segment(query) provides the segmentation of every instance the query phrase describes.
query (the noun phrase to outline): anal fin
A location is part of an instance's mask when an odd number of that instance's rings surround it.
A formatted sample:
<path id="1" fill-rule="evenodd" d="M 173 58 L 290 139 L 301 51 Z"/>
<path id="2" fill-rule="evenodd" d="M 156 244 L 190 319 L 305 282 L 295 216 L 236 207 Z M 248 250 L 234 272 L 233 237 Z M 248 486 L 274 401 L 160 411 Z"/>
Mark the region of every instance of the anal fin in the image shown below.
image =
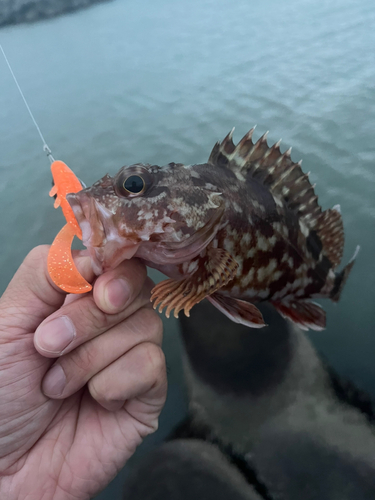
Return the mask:
<path id="1" fill-rule="evenodd" d="M 319 304 L 309 301 L 302 300 L 298 301 L 294 301 L 282 302 L 272 301 L 273 305 L 282 316 L 289 319 L 303 330 L 308 330 L 310 329 L 319 331 L 325 329 L 326 325 L 326 314 Z"/>
<path id="2" fill-rule="evenodd" d="M 213 304 L 213 305 L 235 323 L 239 323 L 252 328 L 260 328 L 266 326 L 262 314 L 256 306 L 249 302 L 224 296 L 218 293 L 216 293 L 206 298 Z"/>

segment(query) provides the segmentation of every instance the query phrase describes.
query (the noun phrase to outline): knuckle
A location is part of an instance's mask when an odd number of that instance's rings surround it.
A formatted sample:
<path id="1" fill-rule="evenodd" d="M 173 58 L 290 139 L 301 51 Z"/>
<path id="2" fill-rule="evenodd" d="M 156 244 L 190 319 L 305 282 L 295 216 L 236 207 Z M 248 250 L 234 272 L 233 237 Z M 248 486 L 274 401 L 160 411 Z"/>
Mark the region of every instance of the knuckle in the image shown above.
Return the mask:
<path id="1" fill-rule="evenodd" d="M 143 305 L 147 304 L 151 304 L 150 303 L 151 292 L 155 285 L 153 281 L 148 277 L 147 277 L 144 283 L 139 296 L 140 300 Z"/>
<path id="2" fill-rule="evenodd" d="M 155 344 L 149 342 L 143 343 L 143 350 L 142 354 L 143 358 L 143 363 L 152 377 L 157 378 L 164 372 L 165 368 L 165 357 L 163 352 L 161 348 Z"/>
<path id="3" fill-rule="evenodd" d="M 89 311 L 90 315 L 90 319 L 92 323 L 93 327 L 98 329 L 104 326 L 104 327 L 108 325 L 108 323 L 109 323 L 107 314 L 102 311 L 98 308 L 96 306 L 93 300 L 92 305 L 92 306 Z"/>
<path id="4" fill-rule="evenodd" d="M 100 310 L 96 305 L 92 296 L 88 305 L 87 302 L 81 302 L 77 301 L 78 309 L 79 307 L 78 315 L 81 321 L 85 324 L 85 328 L 82 330 L 85 330 L 91 327 L 94 330 L 100 330 L 106 327 L 109 323 L 107 314 Z"/>
<path id="5" fill-rule="evenodd" d="M 72 352 L 68 359 L 62 360 L 66 364 L 70 365 L 66 372 L 67 373 L 73 373 L 77 371 L 77 370 L 82 373 L 90 373 L 99 355 L 98 349 L 91 343 L 89 345 L 83 344 Z"/>
<path id="6" fill-rule="evenodd" d="M 142 314 L 142 323 L 143 328 L 147 333 L 147 338 L 156 343 L 157 344 L 161 344 L 163 335 L 163 323 L 159 315 L 152 309 L 144 307 L 141 312 Z"/>
<path id="7" fill-rule="evenodd" d="M 48 252 L 50 247 L 47 245 L 40 245 L 34 248 L 27 254 L 21 266 L 25 269 L 33 271 L 37 269 L 43 268 L 47 259 Z"/>
<path id="8" fill-rule="evenodd" d="M 88 383 L 88 389 L 91 395 L 96 401 L 101 402 L 111 402 L 117 400 L 119 396 L 116 391 L 116 387 L 114 387 L 107 383 L 106 377 L 102 377 L 98 375 L 90 379 Z"/>
<path id="9" fill-rule="evenodd" d="M 27 255 L 24 260 L 24 263 L 28 265 L 35 265 L 35 261 L 39 261 L 40 259 L 44 259 L 48 253 L 50 246 L 48 245 L 39 245 L 35 247 L 27 254 Z"/>
<path id="10" fill-rule="evenodd" d="M 98 381 L 97 377 L 94 377 L 88 381 L 88 389 L 93 399 L 97 400 L 103 400 L 103 394 L 105 394 L 105 390 L 103 390 L 103 388 L 102 384 L 98 383 Z"/>

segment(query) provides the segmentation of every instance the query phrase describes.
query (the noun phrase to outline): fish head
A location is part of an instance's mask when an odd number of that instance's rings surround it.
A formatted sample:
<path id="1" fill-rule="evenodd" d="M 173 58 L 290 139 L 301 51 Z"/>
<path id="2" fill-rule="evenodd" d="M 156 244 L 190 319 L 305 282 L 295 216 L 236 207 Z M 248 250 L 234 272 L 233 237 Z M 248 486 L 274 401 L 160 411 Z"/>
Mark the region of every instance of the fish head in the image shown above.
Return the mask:
<path id="1" fill-rule="evenodd" d="M 199 254 L 213 238 L 222 223 L 224 204 L 220 191 L 213 185 L 200 185 L 196 181 L 199 176 L 192 175 L 192 167 L 179 164 L 172 164 L 162 167 L 154 165 L 137 164 L 123 167 L 114 177 L 106 175 L 91 186 L 76 193 L 67 194 L 67 199 L 82 231 L 82 243 L 90 250 L 95 274 L 100 274 L 106 270 L 115 267 L 124 260 L 136 256 L 148 262 L 159 265 L 181 263 Z"/>

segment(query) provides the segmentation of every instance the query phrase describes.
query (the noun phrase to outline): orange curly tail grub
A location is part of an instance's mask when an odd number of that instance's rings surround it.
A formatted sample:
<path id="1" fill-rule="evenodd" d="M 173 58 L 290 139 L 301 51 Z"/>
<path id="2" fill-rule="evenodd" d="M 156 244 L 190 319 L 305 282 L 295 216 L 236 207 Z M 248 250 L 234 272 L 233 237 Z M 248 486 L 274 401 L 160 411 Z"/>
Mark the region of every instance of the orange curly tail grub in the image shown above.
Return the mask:
<path id="1" fill-rule="evenodd" d="M 66 195 L 70 193 L 76 193 L 82 189 L 80 181 L 66 164 L 60 161 L 54 161 L 51 166 L 54 185 L 50 192 L 50 196 L 56 196 L 54 207 L 56 208 L 61 207 L 67 223 L 59 232 L 51 246 L 48 256 L 47 263 L 49 275 L 54 283 L 65 292 L 78 294 L 90 291 L 92 287 L 80 274 L 74 263 L 71 250 L 72 243 L 75 235 L 82 240 L 82 233 L 72 210 L 66 199 Z"/>
<path id="2" fill-rule="evenodd" d="M 54 283 L 65 292 L 78 294 L 90 291 L 92 287 L 81 275 L 75 265 L 71 251 L 71 247 L 75 233 L 71 225 L 68 222 L 60 231 L 55 238 L 50 249 L 47 260 L 48 271 L 51 278 Z"/>

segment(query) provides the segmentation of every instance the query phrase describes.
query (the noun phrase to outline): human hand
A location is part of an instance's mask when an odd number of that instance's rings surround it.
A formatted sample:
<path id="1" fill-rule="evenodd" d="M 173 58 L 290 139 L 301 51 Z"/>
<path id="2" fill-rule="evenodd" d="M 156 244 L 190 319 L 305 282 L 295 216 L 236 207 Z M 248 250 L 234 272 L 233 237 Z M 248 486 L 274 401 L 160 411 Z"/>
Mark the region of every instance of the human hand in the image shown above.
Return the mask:
<path id="1" fill-rule="evenodd" d="M 92 293 L 81 296 L 67 296 L 50 282 L 46 269 L 48 246 L 33 249 L 18 270 L 0 301 L 0 498 L 10 500 L 75 500 L 88 499 L 105 487 L 133 453 L 144 437 L 157 429 L 159 415 L 166 398 L 166 373 L 164 356 L 161 349 L 162 333 L 161 320 L 151 308 L 149 299 L 152 282 L 146 276 L 145 266 L 136 259 L 123 262 L 116 270 L 108 271 L 96 280 Z M 76 257 L 77 267 L 89 282 L 93 277 L 88 257 Z M 128 290 L 123 289 L 115 278 L 122 278 Z"/>

